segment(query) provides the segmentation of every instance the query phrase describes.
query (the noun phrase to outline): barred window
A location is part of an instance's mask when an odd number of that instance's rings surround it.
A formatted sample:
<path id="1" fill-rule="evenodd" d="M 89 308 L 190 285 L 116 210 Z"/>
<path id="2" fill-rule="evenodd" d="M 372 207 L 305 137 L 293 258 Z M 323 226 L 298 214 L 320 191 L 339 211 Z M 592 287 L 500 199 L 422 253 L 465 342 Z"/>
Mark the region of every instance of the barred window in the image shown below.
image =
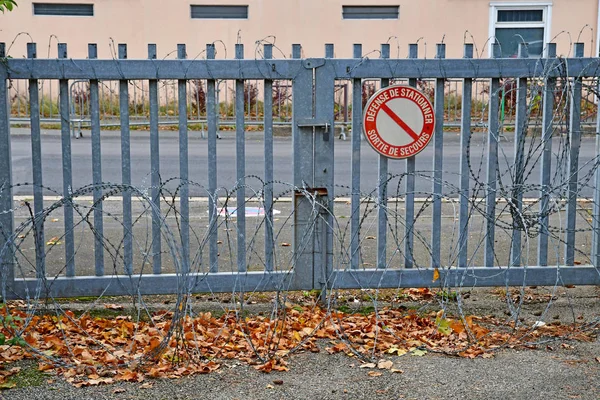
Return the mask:
<path id="1" fill-rule="evenodd" d="M 196 19 L 248 19 L 248 5 L 191 5 L 191 18 Z"/>
<path id="2" fill-rule="evenodd" d="M 342 7 L 342 15 L 343 19 L 399 19 L 399 5 L 391 6 L 381 6 L 377 5 L 363 6 L 350 6 L 346 5 Z"/>
<path id="3" fill-rule="evenodd" d="M 84 4 L 62 3 L 33 3 L 33 13 L 37 16 L 94 16 L 94 4 Z"/>

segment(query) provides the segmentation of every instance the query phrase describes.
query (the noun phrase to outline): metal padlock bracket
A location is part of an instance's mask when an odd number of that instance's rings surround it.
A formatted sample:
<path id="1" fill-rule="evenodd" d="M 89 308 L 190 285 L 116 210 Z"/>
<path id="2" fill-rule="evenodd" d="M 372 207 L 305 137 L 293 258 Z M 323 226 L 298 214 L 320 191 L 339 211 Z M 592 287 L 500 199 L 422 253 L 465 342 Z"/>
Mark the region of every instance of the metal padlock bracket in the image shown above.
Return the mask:
<path id="1" fill-rule="evenodd" d="M 327 120 L 323 120 L 313 118 L 309 119 L 303 119 L 298 121 L 296 125 L 300 128 L 324 128 L 324 133 L 323 137 L 324 141 L 329 141 L 330 125 L 331 125 Z"/>

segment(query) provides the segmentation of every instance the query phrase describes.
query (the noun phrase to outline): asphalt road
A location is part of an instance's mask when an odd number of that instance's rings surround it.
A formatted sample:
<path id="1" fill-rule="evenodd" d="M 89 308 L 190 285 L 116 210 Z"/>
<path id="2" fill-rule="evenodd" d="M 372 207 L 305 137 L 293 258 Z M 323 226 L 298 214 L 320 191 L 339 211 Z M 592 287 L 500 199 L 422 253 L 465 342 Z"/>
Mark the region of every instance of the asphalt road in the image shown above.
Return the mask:
<path id="1" fill-rule="evenodd" d="M 459 182 L 460 158 L 463 152 L 469 155 L 474 176 L 484 182 L 487 162 L 483 155 L 487 153 L 485 133 L 475 133 L 468 151 L 461 149 L 459 133 L 444 133 L 444 194 L 454 197 Z M 60 192 L 62 187 L 61 140 L 59 131 L 44 131 L 42 132 L 43 172 L 44 185 Z M 149 133 L 145 131 L 133 131 L 131 141 L 132 182 L 135 186 L 146 188 L 150 187 L 150 150 Z M 12 129 L 13 183 L 32 182 L 31 146 L 28 128 Z M 190 179 L 202 186 L 189 189 L 192 196 L 207 196 L 203 188 L 208 186 L 207 162 L 207 141 L 200 138 L 200 132 L 190 132 L 189 151 Z M 236 185 L 236 145 L 234 132 L 222 132 L 223 139 L 217 142 L 218 186 L 229 189 Z M 72 139 L 73 189 L 92 183 L 91 141 L 89 130 L 82 139 Z M 116 183 L 121 181 L 120 133 L 113 131 L 102 132 L 102 172 L 104 181 Z M 177 132 L 160 131 L 160 172 L 163 180 L 179 176 L 179 145 Z M 343 141 L 335 139 L 335 168 L 336 196 L 344 196 L 350 192 L 351 178 L 351 140 Z M 291 184 L 293 177 L 292 154 L 292 140 L 288 137 L 277 137 L 274 146 L 274 166 L 275 180 Z M 264 176 L 264 144 L 261 133 L 247 132 L 246 149 L 246 175 Z M 378 156 L 364 141 L 361 148 L 361 192 L 368 194 L 377 188 Z M 513 166 L 514 142 L 512 133 L 508 133 L 501 139 L 499 167 L 502 172 L 502 186 L 511 186 L 512 179 L 508 166 Z M 526 169 L 527 183 L 539 183 L 541 148 L 538 142 L 532 143 L 528 141 L 525 148 L 528 155 Z M 580 158 L 580 183 L 589 170 L 595 155 L 595 137 L 583 137 Z M 431 175 L 434 149 L 432 143 L 418 156 L 416 169 L 426 175 Z M 554 139 L 553 144 L 553 175 L 557 165 L 565 166 L 567 161 L 564 140 Z M 421 177 L 416 179 L 417 197 L 425 197 L 432 192 L 432 180 Z M 390 160 L 388 171 L 392 174 L 404 173 L 405 161 Z M 565 170 L 552 178 L 554 186 L 560 187 L 566 176 Z M 31 187 L 16 187 L 14 193 L 18 195 L 26 195 L 32 192 Z M 589 198 L 592 194 L 591 186 L 580 188 L 580 196 Z M 255 179 L 247 179 L 246 183 L 254 189 L 262 189 L 260 182 Z M 286 184 L 275 185 L 275 194 L 283 193 L 291 187 Z M 397 191 L 398 179 L 394 179 L 388 192 L 393 196 Z M 537 192 L 530 192 L 528 196 L 535 196 Z M 471 178 L 472 187 L 476 182 Z M 403 194 L 402 188 L 398 194 Z"/>

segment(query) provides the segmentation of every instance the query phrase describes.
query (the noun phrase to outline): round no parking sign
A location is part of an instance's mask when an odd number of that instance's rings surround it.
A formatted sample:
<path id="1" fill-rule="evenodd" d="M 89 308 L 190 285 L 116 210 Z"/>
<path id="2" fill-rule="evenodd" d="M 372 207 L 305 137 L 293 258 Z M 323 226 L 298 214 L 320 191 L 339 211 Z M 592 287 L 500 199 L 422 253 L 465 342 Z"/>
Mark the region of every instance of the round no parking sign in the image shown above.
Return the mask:
<path id="1" fill-rule="evenodd" d="M 433 136 L 435 120 L 432 104 L 423 93 L 412 87 L 401 85 L 394 85 L 382 89 L 375 93 L 368 101 L 364 110 L 363 127 L 365 137 L 374 150 L 384 156 L 395 159 L 401 159 L 411 157 L 423 150 L 428 144 Z"/>

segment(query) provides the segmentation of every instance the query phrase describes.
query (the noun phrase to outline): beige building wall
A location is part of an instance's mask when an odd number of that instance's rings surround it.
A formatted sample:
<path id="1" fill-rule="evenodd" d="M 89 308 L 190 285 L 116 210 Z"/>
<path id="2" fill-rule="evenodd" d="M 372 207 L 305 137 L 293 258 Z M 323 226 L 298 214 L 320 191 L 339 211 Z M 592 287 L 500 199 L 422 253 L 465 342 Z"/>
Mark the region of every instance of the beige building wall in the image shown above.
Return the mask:
<path id="1" fill-rule="evenodd" d="M 87 43 L 98 43 L 99 58 L 112 57 L 112 43 L 127 43 L 129 58 L 147 58 L 147 43 L 157 43 L 159 57 L 174 57 L 177 43 L 186 43 L 189 58 L 201 57 L 206 44 L 217 41 L 218 58 L 224 57 L 226 48 L 228 58 L 233 58 L 235 42 L 245 43 L 245 58 L 260 57 L 255 43 L 264 39 L 273 42 L 282 51 L 274 50 L 274 57 L 290 56 L 292 43 L 303 44 L 304 57 L 323 57 L 325 43 L 334 43 L 336 57 L 351 57 L 353 43 L 363 43 L 363 55 L 378 50 L 381 43 L 390 42 L 392 57 L 406 57 L 409 43 L 420 42 L 419 56 L 429 58 L 435 56 L 435 44 L 444 41 L 447 45 L 447 57 L 462 57 L 462 43 L 474 41 L 478 51 L 483 57 L 487 57 L 490 32 L 490 4 L 549 4 L 551 9 L 549 36 L 556 37 L 559 54 L 566 55 L 570 52 L 570 43 L 579 40 L 586 43 L 586 55 L 591 55 L 596 45 L 596 32 L 598 24 L 598 0 L 511 1 L 493 2 L 482 0 L 343 0 L 99 0 L 41 0 L 48 3 L 94 3 L 94 15 L 90 17 L 34 16 L 32 1 L 17 0 L 18 6 L 14 11 L 0 14 L 0 42 L 11 43 L 20 32 L 27 32 L 38 45 L 38 57 L 47 57 L 50 40 L 50 57 L 56 57 L 56 40 L 68 43 L 69 56 L 75 58 L 87 57 Z M 249 16 L 247 20 L 215 20 L 191 19 L 190 4 L 249 4 Z M 400 5 L 399 20 L 342 20 L 342 5 L 376 5 Z M 20 35 L 9 52 L 14 57 L 24 56 L 29 35 Z"/>

